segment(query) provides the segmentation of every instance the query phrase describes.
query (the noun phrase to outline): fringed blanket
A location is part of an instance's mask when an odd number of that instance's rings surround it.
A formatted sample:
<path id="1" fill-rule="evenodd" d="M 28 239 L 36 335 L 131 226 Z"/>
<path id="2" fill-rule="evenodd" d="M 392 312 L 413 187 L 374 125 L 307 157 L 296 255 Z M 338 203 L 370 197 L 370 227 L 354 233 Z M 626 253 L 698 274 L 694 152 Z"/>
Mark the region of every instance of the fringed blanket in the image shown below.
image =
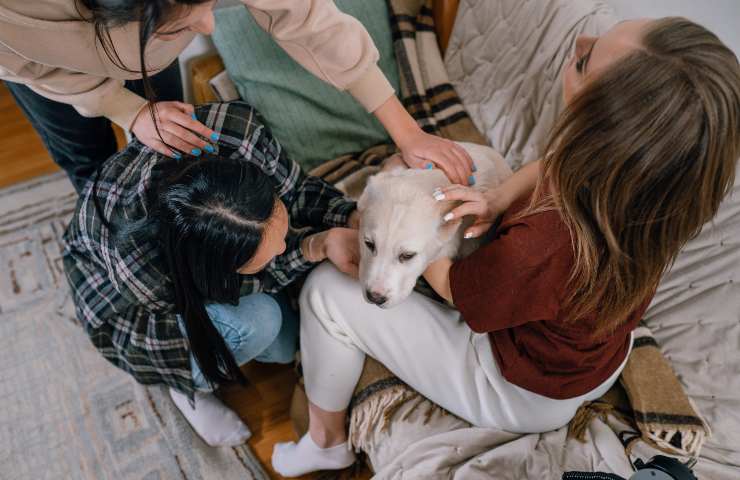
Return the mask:
<path id="1" fill-rule="evenodd" d="M 618 384 L 600 400 L 583 405 L 569 427 L 569 435 L 582 440 L 592 418 L 599 416 L 614 415 L 634 428 L 634 433 L 624 432 L 620 435 L 628 451 L 636 440 L 642 440 L 668 453 L 696 457 L 709 433 L 709 429 L 689 400 L 647 328 L 641 327 L 635 334 L 634 349 Z M 393 36 L 401 80 L 401 97 L 404 105 L 425 131 L 453 140 L 485 144 L 486 140 L 473 124 L 448 79 L 436 39 L 430 0 L 388 0 Z M 355 448 L 367 450 L 372 448 L 373 432 L 377 429 L 385 429 L 392 423 L 405 420 L 394 415 L 403 405 L 406 418 L 415 407 L 422 406 L 428 410 L 421 417 L 427 422 L 437 412 L 444 414 L 440 408 L 432 405 L 373 359 L 368 358 L 351 404 L 350 439 Z M 351 196 L 358 197 L 366 181 L 396 149 L 390 145 L 380 145 L 359 154 L 346 155 L 326 163 L 310 172 L 335 184 Z M 296 419 L 300 431 L 306 419 Z M 306 401 L 298 393 L 296 402 Z"/>

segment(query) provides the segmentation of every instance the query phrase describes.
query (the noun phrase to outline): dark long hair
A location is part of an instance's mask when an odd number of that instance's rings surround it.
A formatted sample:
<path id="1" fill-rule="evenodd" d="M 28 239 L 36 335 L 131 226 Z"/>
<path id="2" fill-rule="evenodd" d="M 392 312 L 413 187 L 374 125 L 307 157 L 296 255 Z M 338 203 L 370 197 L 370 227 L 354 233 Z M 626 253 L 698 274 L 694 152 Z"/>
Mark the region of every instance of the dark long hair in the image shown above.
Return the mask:
<path id="1" fill-rule="evenodd" d="M 206 379 L 213 384 L 246 381 L 233 356 L 211 321 L 205 307 L 206 303 L 226 303 L 234 305 L 238 303 L 242 278 L 236 271 L 253 257 L 262 239 L 265 223 L 273 214 L 277 201 L 275 185 L 255 167 L 242 161 L 208 156 L 202 159 L 163 160 L 155 167 L 157 179 L 148 195 L 150 208 L 146 221 L 138 229 L 156 237 L 173 286 L 175 311 L 182 316 L 191 350 Z"/>
<path id="2" fill-rule="evenodd" d="M 141 74 L 145 95 L 149 103 L 148 108 L 158 134 L 161 139 L 155 113 L 156 93 L 152 86 L 146 64 L 146 47 L 149 41 L 159 28 L 178 15 L 186 14 L 188 9 L 199 4 L 205 3 L 209 0 L 76 0 L 76 7 L 81 18 L 93 24 L 97 40 L 101 44 L 106 55 L 116 67 L 128 72 Z M 139 48 L 139 67 L 125 65 L 117 51 L 110 35 L 110 29 L 135 22 L 139 24 L 138 40 Z M 89 13 L 83 12 L 80 6 L 84 7 Z"/>
<path id="3" fill-rule="evenodd" d="M 553 131 L 543 164 L 543 172 L 529 212 L 549 206 L 558 208 L 572 235 L 576 260 L 570 285 L 571 295 L 567 300 L 574 321 L 597 310 L 601 334 L 613 330 L 654 292 L 663 272 L 672 264 L 681 248 L 715 215 L 724 196 L 732 189 L 740 147 L 740 65 L 734 53 L 708 30 L 688 20 L 674 17 L 652 21 L 643 36 L 642 46 L 607 69 L 580 91 L 563 113 Z M 544 194 L 545 181 L 550 181 L 555 190 L 550 198 Z"/>

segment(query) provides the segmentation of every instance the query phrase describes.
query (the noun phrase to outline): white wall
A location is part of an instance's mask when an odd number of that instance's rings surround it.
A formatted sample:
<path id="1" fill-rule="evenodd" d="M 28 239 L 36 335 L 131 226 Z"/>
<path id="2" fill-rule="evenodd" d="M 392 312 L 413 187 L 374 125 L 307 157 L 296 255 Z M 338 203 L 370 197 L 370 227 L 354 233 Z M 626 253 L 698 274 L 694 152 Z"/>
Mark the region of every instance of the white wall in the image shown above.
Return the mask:
<path id="1" fill-rule="evenodd" d="M 740 0 L 605 0 L 608 4 L 612 5 L 620 19 L 646 17 L 683 16 L 704 26 L 714 33 L 740 57 Z"/>

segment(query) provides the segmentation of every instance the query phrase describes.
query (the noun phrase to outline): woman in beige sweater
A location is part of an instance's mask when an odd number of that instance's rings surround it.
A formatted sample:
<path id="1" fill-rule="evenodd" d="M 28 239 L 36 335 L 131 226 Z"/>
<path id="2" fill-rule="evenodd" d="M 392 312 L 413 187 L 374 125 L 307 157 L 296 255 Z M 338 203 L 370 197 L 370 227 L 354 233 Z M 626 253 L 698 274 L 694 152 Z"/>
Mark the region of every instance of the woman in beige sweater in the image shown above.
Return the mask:
<path id="1" fill-rule="evenodd" d="M 217 140 L 216 134 L 193 118 L 193 107 L 180 101 L 182 96 L 176 58 L 197 33 L 209 35 L 214 29 L 213 0 L 37 0 L 30 2 L 0 0 L 0 74 L 40 135 L 55 161 L 63 167 L 79 192 L 103 161 L 115 151 L 115 140 L 110 127 L 110 121 L 130 131 L 143 143 L 161 153 L 177 158 L 184 154 L 197 155 L 214 148 L 207 140 Z M 382 123 L 401 150 L 405 161 L 412 167 L 426 167 L 431 163 L 443 169 L 454 182 L 467 184 L 472 164 L 466 153 L 452 142 L 424 133 L 401 105 L 388 81 L 377 65 L 379 54 L 367 32 L 357 20 L 340 12 L 331 0 L 242 0 L 257 21 L 289 55 L 313 74 L 341 90 L 346 90 Z"/>

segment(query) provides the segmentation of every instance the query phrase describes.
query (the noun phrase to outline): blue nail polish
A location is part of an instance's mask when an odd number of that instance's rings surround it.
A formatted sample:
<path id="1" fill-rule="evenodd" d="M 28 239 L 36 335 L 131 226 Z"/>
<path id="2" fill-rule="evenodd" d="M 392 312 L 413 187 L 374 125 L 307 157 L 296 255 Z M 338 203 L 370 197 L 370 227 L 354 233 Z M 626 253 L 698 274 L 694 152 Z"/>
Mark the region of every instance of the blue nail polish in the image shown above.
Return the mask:
<path id="1" fill-rule="evenodd" d="M 213 145 L 207 144 L 204 148 L 207 152 L 212 153 L 216 152 L 215 151 L 215 149 Z"/>
<path id="2" fill-rule="evenodd" d="M 197 117 L 195 113 L 192 113 L 191 115 L 192 119 L 197 120 Z"/>
<path id="3" fill-rule="evenodd" d="M 191 154 L 195 156 L 200 156 L 202 152 L 201 151 L 199 148 L 195 148 L 191 150 Z"/>
<path id="4" fill-rule="evenodd" d="M 469 185 L 471 186 L 475 185 L 476 181 L 474 176 L 472 174 L 468 179 Z"/>
<path id="5" fill-rule="evenodd" d="M 220 137 L 220 135 L 219 134 L 214 132 L 210 136 L 211 140 L 216 141 L 218 141 Z"/>
<path id="6" fill-rule="evenodd" d="M 433 163 L 427 163 L 425 166 L 426 169 L 428 170 L 432 170 L 433 168 Z"/>
<path id="7" fill-rule="evenodd" d="M 473 172 L 477 172 L 477 166 L 476 168 L 475 164 L 473 164 L 472 169 Z"/>
<path id="8" fill-rule="evenodd" d="M 181 153 L 175 152 L 173 154 L 173 158 L 177 159 L 175 160 L 180 160 L 182 157 Z"/>

